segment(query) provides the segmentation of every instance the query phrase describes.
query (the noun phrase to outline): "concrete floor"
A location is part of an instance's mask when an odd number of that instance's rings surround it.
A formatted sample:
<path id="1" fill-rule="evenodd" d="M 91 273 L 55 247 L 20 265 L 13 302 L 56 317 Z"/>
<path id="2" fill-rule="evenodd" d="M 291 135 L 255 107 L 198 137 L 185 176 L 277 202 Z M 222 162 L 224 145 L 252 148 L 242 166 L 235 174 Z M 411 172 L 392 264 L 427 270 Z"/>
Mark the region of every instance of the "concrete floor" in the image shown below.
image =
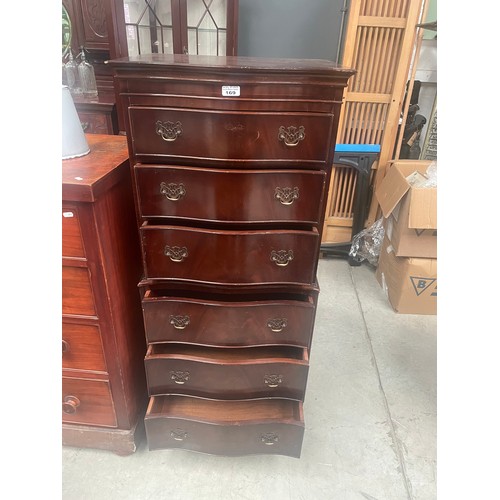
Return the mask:
<path id="1" fill-rule="evenodd" d="M 190 500 L 269 500 L 430 500 L 436 498 L 436 316 L 400 315 L 394 312 L 374 276 L 374 269 L 366 263 L 359 267 L 350 267 L 344 259 L 321 259 L 319 265 L 318 278 L 321 287 L 311 354 L 311 363 L 304 409 L 306 430 L 300 459 L 267 455 L 232 458 L 210 456 L 179 450 L 148 451 L 144 441 L 134 455 L 122 458 L 110 452 L 64 447 L 62 453 L 62 499 L 67 500 L 145 500 L 149 499 Z"/>

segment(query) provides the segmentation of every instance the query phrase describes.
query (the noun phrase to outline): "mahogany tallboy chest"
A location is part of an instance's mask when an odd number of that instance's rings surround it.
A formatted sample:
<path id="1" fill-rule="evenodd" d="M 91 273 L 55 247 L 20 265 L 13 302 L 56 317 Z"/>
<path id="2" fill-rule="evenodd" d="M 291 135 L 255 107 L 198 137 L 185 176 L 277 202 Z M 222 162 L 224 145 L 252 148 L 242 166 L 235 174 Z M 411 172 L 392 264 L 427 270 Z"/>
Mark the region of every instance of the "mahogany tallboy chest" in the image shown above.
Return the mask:
<path id="1" fill-rule="evenodd" d="M 123 455 L 134 452 L 143 432 L 143 418 L 147 403 L 147 394 L 143 363 L 146 347 L 137 281 L 141 279 L 142 269 L 139 240 L 135 223 L 135 213 L 126 139 L 122 136 L 98 135 L 89 134 L 87 139 L 91 152 L 85 156 L 62 161 L 62 439 L 64 445 L 107 449 Z"/>
<path id="2" fill-rule="evenodd" d="M 318 289 L 316 274 L 326 201 L 343 90 L 353 72 L 328 61 L 154 54 L 109 61 L 115 72 L 115 86 L 128 116 L 126 126 L 142 252 L 143 277 L 139 284 L 148 349 L 144 361 L 150 402 L 144 419 L 149 449 L 179 448 L 222 455 L 269 453 L 300 457 L 304 429 L 303 409 Z"/>

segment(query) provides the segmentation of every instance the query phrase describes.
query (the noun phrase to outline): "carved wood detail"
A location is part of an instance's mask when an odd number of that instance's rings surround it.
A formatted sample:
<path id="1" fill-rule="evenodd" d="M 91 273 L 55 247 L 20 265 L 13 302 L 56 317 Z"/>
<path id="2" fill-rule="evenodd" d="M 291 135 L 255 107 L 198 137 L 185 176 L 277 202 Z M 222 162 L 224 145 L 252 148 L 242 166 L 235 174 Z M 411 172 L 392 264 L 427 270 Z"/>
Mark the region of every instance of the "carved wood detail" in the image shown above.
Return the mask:
<path id="1" fill-rule="evenodd" d="M 103 2 L 99 0 L 81 0 L 83 14 L 86 19 L 85 28 L 89 28 L 94 35 L 99 38 L 108 38 L 108 32 L 106 20 L 105 8 Z"/>

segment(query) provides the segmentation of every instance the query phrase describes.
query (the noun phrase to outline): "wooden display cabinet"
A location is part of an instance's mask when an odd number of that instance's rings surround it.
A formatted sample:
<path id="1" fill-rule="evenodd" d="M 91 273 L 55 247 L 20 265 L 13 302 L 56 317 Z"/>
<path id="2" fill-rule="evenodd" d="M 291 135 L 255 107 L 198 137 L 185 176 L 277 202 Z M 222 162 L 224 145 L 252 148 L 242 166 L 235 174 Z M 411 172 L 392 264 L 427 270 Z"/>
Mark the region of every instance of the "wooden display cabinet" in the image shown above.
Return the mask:
<path id="1" fill-rule="evenodd" d="M 94 67 L 98 90 L 98 99 L 89 100 L 79 96 L 74 97 L 75 105 L 86 133 L 109 134 L 125 133 L 125 124 L 126 118 L 120 102 L 116 100 L 112 71 L 106 64 L 107 60 L 121 57 L 155 53 L 182 53 L 224 55 L 237 55 L 238 0 L 226 0 L 210 3 L 199 0 L 161 0 L 147 3 L 143 0 L 131 3 L 126 0 L 61 0 L 71 20 L 70 43 L 75 56 L 83 46 L 89 60 Z"/>

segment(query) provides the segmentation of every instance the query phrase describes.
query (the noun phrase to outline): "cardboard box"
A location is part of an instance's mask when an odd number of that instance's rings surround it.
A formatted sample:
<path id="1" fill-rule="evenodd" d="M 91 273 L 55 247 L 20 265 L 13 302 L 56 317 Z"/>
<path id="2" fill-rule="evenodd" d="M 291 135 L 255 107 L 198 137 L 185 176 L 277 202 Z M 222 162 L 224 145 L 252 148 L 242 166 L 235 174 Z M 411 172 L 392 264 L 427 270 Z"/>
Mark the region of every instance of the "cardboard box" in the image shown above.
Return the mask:
<path id="1" fill-rule="evenodd" d="M 430 188 L 418 187 L 419 183 L 432 161 L 418 160 L 399 160 L 391 162 L 386 175 L 374 192 L 383 214 L 385 232 L 392 244 L 396 255 L 400 257 L 414 257 L 437 258 L 437 188 Z"/>
<path id="2" fill-rule="evenodd" d="M 380 253 L 376 276 L 377 280 L 385 291 L 394 310 L 399 313 L 433 315 L 437 313 L 437 259 L 406 257 L 399 257 L 394 254 L 392 244 L 385 236 Z"/>

